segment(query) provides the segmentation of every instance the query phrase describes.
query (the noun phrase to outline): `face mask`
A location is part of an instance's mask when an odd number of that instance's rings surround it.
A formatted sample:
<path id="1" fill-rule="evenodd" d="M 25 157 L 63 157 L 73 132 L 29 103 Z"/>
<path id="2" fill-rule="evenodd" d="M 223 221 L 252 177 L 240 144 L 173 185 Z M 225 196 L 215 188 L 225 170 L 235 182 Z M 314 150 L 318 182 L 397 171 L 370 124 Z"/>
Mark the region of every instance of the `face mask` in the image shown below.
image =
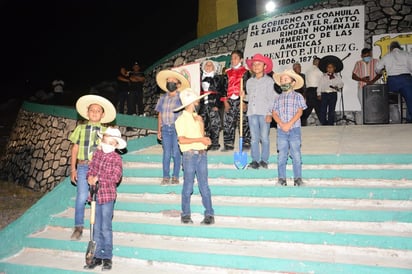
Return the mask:
<path id="1" fill-rule="evenodd" d="M 292 85 L 289 83 L 287 83 L 280 86 L 280 87 L 282 91 L 287 91 L 292 89 Z"/>
<path id="2" fill-rule="evenodd" d="M 363 57 L 363 61 L 368 63 L 371 59 L 371 57 L 369 56 L 365 57 Z"/>
<path id="3" fill-rule="evenodd" d="M 195 112 L 198 113 L 199 113 L 200 109 L 200 105 L 195 105 L 194 108 L 195 108 Z"/>
<path id="4" fill-rule="evenodd" d="M 166 87 L 169 92 L 173 92 L 173 91 L 177 90 L 177 84 L 173 82 L 167 82 L 166 85 Z"/>
<path id="5" fill-rule="evenodd" d="M 114 151 L 115 149 L 116 148 L 108 144 L 102 142 L 101 145 L 100 143 L 102 149 L 104 153 L 110 153 Z"/>

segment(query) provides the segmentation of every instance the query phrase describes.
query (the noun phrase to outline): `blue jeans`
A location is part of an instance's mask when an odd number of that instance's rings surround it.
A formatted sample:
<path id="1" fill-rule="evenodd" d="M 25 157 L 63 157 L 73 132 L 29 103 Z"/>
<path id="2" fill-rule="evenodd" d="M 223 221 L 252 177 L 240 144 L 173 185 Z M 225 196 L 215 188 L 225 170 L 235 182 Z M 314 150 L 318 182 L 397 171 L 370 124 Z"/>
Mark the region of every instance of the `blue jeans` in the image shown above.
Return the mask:
<path id="1" fill-rule="evenodd" d="M 162 136 L 163 158 L 162 165 L 163 163 L 163 178 L 170 178 L 170 162 L 172 157 L 174 165 L 173 172 L 172 176 L 178 178 L 179 178 L 179 174 L 181 166 L 181 154 L 178 142 L 177 134 L 174 126 L 169 126 L 163 125 L 161 130 Z"/>
<path id="2" fill-rule="evenodd" d="M 251 153 L 252 161 L 258 162 L 261 160 L 268 164 L 270 149 L 269 132 L 270 128 L 270 124 L 265 121 L 266 116 L 262 115 L 249 115 L 248 118 L 249 125 L 251 133 Z M 261 150 L 260 147 L 260 142 L 261 144 Z"/>
<path id="3" fill-rule="evenodd" d="M 182 216 L 187 216 L 191 215 L 191 210 L 190 206 L 191 196 L 193 192 L 194 180 L 196 175 L 200 194 L 202 198 L 202 203 L 205 209 L 204 214 L 206 216 L 214 216 L 214 211 L 212 207 L 211 192 L 208 184 L 208 180 L 207 153 L 205 152 L 202 154 L 195 154 L 193 151 L 183 152 L 183 159 L 184 181 L 182 191 Z"/>
<path id="4" fill-rule="evenodd" d="M 400 93 L 403 98 L 404 98 L 407 108 L 406 114 L 406 118 L 407 122 L 411 123 L 412 121 L 412 76 L 409 74 L 401 74 L 403 75 L 393 76 L 389 76 L 388 79 L 387 83 L 389 88 L 389 91 L 394 92 Z"/>
<path id="5" fill-rule="evenodd" d="M 115 201 L 108 202 L 103 204 L 99 204 L 96 200 L 95 222 L 94 229 L 94 233 L 93 237 L 96 244 L 95 258 L 108 259 L 112 259 L 113 255 L 112 250 L 113 252 L 113 240 L 112 221 L 114 209 L 114 205 Z"/>
<path id="6" fill-rule="evenodd" d="M 83 227 L 84 225 L 84 218 L 85 206 L 88 198 L 89 192 L 89 186 L 87 180 L 88 165 L 79 165 L 78 163 L 77 168 L 77 192 L 75 206 L 75 227 Z"/>
<path id="7" fill-rule="evenodd" d="M 277 130 L 277 139 L 278 161 L 278 178 L 286 179 L 286 167 L 289 154 L 292 159 L 293 165 L 293 171 L 294 179 L 302 178 L 302 170 L 301 147 L 301 127 L 289 129 L 289 132 L 285 132 L 279 128 Z"/>

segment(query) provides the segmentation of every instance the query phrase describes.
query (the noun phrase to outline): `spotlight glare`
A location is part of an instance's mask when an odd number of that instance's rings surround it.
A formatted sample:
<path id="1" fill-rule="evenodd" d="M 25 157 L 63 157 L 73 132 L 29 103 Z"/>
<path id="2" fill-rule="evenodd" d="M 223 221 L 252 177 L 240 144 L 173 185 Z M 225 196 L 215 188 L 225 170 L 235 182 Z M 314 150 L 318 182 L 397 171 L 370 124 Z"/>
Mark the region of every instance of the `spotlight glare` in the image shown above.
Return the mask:
<path id="1" fill-rule="evenodd" d="M 270 13 L 274 11 L 276 8 L 276 4 L 272 1 L 270 1 L 266 3 L 265 7 L 266 11 Z"/>

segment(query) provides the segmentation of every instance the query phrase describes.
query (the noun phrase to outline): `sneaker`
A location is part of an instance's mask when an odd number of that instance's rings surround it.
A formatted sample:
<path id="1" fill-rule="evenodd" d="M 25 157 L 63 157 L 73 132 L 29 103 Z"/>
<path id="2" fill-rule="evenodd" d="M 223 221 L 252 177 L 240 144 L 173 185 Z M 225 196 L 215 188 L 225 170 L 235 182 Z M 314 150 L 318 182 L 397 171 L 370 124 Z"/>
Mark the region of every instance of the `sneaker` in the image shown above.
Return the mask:
<path id="1" fill-rule="evenodd" d="M 186 224 L 192 224 L 193 222 L 190 215 L 186 215 L 188 216 L 182 216 L 181 219 L 181 223 Z"/>
<path id="2" fill-rule="evenodd" d="M 282 178 L 279 178 L 277 184 L 283 186 L 287 186 L 287 182 L 286 179 Z"/>
<path id="3" fill-rule="evenodd" d="M 163 178 L 161 182 L 161 185 L 169 185 L 170 183 L 170 178 Z"/>
<path id="4" fill-rule="evenodd" d="M 259 164 L 261 167 L 267 169 L 268 168 L 268 164 L 264 161 L 260 161 Z"/>
<path id="5" fill-rule="evenodd" d="M 80 240 L 82 236 L 83 231 L 83 227 L 75 227 L 74 231 L 71 236 L 71 240 Z"/>
<path id="6" fill-rule="evenodd" d="M 102 264 L 102 259 L 94 257 L 93 256 L 92 262 L 90 264 L 86 264 L 84 267 L 84 269 L 93 269 L 97 266 L 98 266 Z"/>
<path id="7" fill-rule="evenodd" d="M 200 224 L 205 225 L 210 225 L 215 223 L 214 216 L 208 216 L 210 215 L 206 216 L 205 216 L 203 220 Z"/>
<path id="8" fill-rule="evenodd" d="M 244 143 L 242 146 L 242 148 L 246 150 L 250 149 L 251 145 L 248 143 Z"/>
<path id="9" fill-rule="evenodd" d="M 258 169 L 259 167 L 259 163 L 255 161 L 253 161 L 249 164 L 249 168 L 250 167 L 254 169 Z"/>
<path id="10" fill-rule="evenodd" d="M 102 271 L 111 270 L 112 268 L 112 260 L 110 259 L 103 259 L 103 262 Z"/>
<path id="11" fill-rule="evenodd" d="M 294 180 L 294 186 L 302 186 L 303 184 L 303 182 L 301 178 L 298 178 Z"/>
<path id="12" fill-rule="evenodd" d="M 171 184 L 179 184 L 180 183 L 178 178 L 174 177 L 172 177 Z"/>
<path id="13" fill-rule="evenodd" d="M 220 149 L 220 145 L 211 145 L 209 149 L 211 151 L 215 151 Z"/>

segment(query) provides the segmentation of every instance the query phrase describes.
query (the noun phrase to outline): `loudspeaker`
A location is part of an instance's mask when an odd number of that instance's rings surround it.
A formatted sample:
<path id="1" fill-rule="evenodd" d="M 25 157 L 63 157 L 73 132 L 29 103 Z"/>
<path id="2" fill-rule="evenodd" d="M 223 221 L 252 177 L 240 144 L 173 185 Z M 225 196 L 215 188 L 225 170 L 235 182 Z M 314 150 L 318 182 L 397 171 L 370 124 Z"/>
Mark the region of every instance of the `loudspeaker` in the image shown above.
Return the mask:
<path id="1" fill-rule="evenodd" d="M 389 124 L 389 108 L 388 93 L 388 89 L 387 85 L 383 84 L 377 84 L 373 85 L 367 85 L 363 87 L 363 124 Z"/>

